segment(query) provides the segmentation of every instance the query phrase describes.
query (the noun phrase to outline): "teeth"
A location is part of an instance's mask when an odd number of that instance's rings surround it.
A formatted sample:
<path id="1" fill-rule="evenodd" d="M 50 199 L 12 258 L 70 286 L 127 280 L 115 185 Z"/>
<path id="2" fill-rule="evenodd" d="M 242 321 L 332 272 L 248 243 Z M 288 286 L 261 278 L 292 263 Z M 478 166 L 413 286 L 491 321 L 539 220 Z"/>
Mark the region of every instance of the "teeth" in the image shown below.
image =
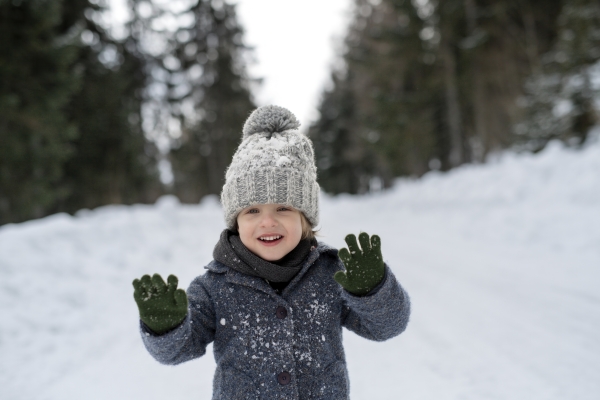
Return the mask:
<path id="1" fill-rule="evenodd" d="M 261 237 L 258 239 L 265 241 L 271 241 L 276 240 L 281 238 L 281 236 L 279 235 L 275 236 L 269 236 Z"/>

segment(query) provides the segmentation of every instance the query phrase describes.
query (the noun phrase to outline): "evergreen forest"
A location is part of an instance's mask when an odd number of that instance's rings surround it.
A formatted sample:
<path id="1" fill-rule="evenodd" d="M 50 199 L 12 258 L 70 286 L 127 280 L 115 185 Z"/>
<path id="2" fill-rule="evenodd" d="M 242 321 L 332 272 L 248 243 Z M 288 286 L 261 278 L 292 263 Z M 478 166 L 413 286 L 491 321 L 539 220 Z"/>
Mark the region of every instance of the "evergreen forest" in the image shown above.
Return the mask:
<path id="1" fill-rule="evenodd" d="M 465 163 L 482 163 L 494 152 L 509 148 L 519 151 L 541 151 L 550 140 L 560 140 L 575 148 L 584 144 L 592 127 L 598 123 L 598 110 L 600 67 L 600 2 L 595 0 L 356 0 L 355 14 L 344 43 L 343 63 L 331 74 L 332 86 L 324 91 L 319 109 L 320 117 L 310 128 L 310 135 L 315 144 L 321 186 L 329 193 L 362 193 L 389 188 L 396 177 L 409 176 L 418 177 L 431 170 L 446 171 Z"/>
<path id="2" fill-rule="evenodd" d="M 131 16 L 125 25 L 116 30 L 107 17 L 105 0 L 0 0 L 0 224 L 20 222 L 60 212 L 71 213 L 110 204 L 153 203 L 159 196 L 171 193 L 186 203 L 196 203 L 207 195 L 220 193 L 224 173 L 241 138 L 241 126 L 256 106 L 252 90 L 260 83 L 246 72 L 253 50 L 245 45 L 244 32 L 233 4 L 223 0 L 192 0 L 169 7 L 169 2 L 153 0 L 125 0 Z M 418 177 L 432 170 L 446 171 L 466 163 L 481 163 L 502 149 L 538 152 L 554 139 L 577 148 L 589 140 L 591 129 L 597 124 L 600 83 L 600 1 L 594 0 L 353 0 L 353 14 L 329 86 L 322 91 L 318 116 L 307 129 L 314 144 L 321 187 L 327 192 L 359 194 L 390 188 L 397 177 Z"/>

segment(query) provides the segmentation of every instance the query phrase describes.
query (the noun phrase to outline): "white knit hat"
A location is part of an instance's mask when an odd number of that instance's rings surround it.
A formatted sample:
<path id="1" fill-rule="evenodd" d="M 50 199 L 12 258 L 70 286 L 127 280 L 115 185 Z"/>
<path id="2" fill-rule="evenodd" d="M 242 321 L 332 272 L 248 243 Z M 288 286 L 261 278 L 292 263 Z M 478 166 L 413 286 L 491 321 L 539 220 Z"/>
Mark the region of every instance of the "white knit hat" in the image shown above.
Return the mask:
<path id="1" fill-rule="evenodd" d="M 316 180 L 316 170 L 313 147 L 310 139 L 297 130 L 300 124 L 294 115 L 287 109 L 276 106 L 265 106 L 257 109 L 249 116 L 243 128 L 243 138 L 226 173 L 226 180 L 221 195 L 227 228 L 233 229 L 239 212 L 249 206 L 257 204 L 282 204 L 291 206 L 303 212 L 313 227 L 318 224 L 319 216 L 318 198 L 319 186 Z"/>

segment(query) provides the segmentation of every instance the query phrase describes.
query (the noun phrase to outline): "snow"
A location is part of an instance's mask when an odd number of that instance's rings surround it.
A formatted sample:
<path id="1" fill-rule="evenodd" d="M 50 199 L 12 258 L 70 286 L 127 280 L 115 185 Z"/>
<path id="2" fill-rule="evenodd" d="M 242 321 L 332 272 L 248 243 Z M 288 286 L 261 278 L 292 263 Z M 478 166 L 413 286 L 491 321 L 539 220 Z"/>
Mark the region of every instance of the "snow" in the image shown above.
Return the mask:
<path id="1" fill-rule="evenodd" d="M 431 173 L 419 180 L 400 180 L 392 191 L 360 197 L 323 195 L 321 201 L 321 240 L 341 248 L 345 234 L 364 231 L 381 235 L 384 257 L 411 296 L 414 310 L 406 333 L 385 343 L 370 342 L 345 331 L 345 342 L 353 399 L 600 399 L 600 340 L 600 297 L 596 288 L 600 279 L 600 143 L 596 142 L 577 152 L 555 144 L 537 155 L 504 153 L 487 165 L 468 165 L 447 173 Z M 174 367 L 161 366 L 148 355 L 139 336 L 137 313 L 131 282 L 146 273 L 175 274 L 184 289 L 210 259 L 224 221 L 216 197 L 208 197 L 200 205 L 181 205 L 174 197 L 164 197 L 155 205 L 113 206 L 79 212 L 75 217 L 59 214 L 26 223 L 0 226 L 0 384 L 3 398 L 14 400 L 131 399 L 194 398 L 210 399 L 214 366 L 211 347 L 203 358 Z M 307 303 L 306 313 L 319 306 Z"/>
<path id="2" fill-rule="evenodd" d="M 277 160 L 276 165 L 278 167 L 286 166 L 291 164 L 291 160 L 286 156 L 282 156 Z"/>

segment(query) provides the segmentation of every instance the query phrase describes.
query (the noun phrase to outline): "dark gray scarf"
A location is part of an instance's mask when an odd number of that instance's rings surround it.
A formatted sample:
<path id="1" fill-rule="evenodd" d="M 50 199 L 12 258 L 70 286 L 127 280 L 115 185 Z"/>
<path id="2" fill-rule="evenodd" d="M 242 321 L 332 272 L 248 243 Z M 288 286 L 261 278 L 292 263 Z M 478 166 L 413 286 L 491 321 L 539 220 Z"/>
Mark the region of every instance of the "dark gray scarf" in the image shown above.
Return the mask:
<path id="1" fill-rule="evenodd" d="M 275 262 L 269 262 L 259 257 L 246 248 L 243 244 L 238 234 L 226 228 L 221 234 L 219 241 L 215 247 L 213 253 L 214 259 L 237 271 L 248 275 L 261 277 L 270 282 L 289 282 L 299 272 L 302 267 L 302 263 L 306 258 L 310 252 L 312 246 L 316 246 L 316 240 L 311 241 L 307 239 L 301 240 L 297 246 L 289 253 L 280 260 Z"/>

